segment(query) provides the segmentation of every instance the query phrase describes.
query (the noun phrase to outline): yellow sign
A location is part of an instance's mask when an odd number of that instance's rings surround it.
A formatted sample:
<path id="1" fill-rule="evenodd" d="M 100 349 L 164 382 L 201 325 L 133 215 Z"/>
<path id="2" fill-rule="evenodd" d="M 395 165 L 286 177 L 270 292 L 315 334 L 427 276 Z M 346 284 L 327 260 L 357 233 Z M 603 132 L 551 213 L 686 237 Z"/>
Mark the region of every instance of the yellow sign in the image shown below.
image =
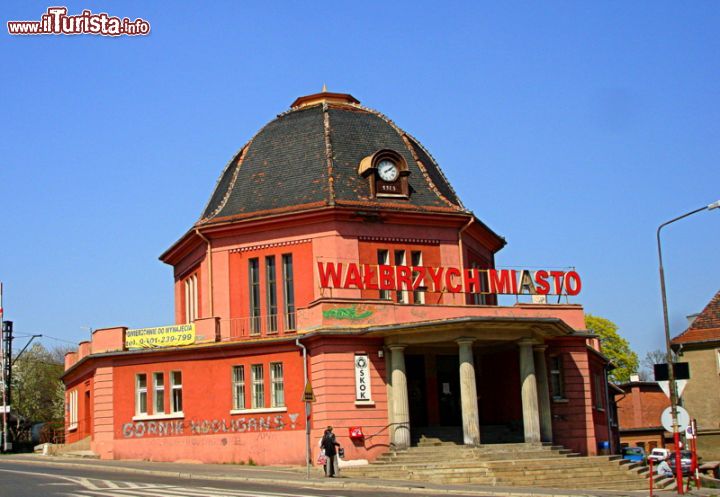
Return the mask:
<path id="1" fill-rule="evenodd" d="M 305 388 L 303 396 L 303 402 L 315 402 L 316 400 L 310 382 L 308 382 L 305 387 Z"/>
<path id="2" fill-rule="evenodd" d="M 178 325 L 150 328 L 127 330 L 125 336 L 125 347 L 129 349 L 148 348 L 169 347 L 189 345 L 195 343 L 196 333 L 194 324 Z"/>

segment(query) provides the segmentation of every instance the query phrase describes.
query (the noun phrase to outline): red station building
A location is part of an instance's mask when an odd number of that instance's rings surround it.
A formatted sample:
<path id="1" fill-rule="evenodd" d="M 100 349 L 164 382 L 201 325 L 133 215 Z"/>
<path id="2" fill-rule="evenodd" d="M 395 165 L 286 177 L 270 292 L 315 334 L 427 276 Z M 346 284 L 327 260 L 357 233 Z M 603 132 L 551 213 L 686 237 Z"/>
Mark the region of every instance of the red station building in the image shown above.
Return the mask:
<path id="1" fill-rule="evenodd" d="M 134 330 L 123 327 L 99 329 L 65 359 L 67 443 L 86 440 L 100 457 L 110 459 L 180 460 L 272 464 L 305 464 L 308 422 L 313 461 L 323 429 L 332 424 L 348 459 L 373 459 L 391 447 L 403 449 L 428 433 L 467 444 L 514 442 L 552 442 L 591 456 L 611 437 L 606 376 L 607 364 L 596 339 L 585 330 L 583 308 L 577 304 L 548 304 L 546 295 L 562 295 L 565 302 L 580 291 L 580 277 L 573 271 L 496 269 L 494 256 L 506 242 L 465 208 L 432 156 L 418 141 L 380 113 L 364 107 L 352 95 L 324 92 L 295 99 L 290 109 L 263 127 L 227 164 L 199 220 L 160 257 L 175 269 L 175 326 Z M 498 306 L 498 294 L 524 295 L 512 306 Z M 309 384 L 315 399 L 306 417 L 305 387 Z"/>

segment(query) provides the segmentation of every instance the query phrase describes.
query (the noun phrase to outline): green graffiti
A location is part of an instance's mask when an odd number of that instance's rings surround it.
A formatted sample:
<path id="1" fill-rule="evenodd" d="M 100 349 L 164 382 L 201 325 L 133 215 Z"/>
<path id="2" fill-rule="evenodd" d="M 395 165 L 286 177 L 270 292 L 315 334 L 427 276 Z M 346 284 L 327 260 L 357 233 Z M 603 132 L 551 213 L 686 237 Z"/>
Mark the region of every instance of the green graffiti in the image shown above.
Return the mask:
<path id="1" fill-rule="evenodd" d="M 324 310 L 323 313 L 324 318 L 328 318 L 344 320 L 359 320 L 364 319 L 372 315 L 373 311 L 368 310 L 357 315 L 357 309 L 354 305 L 353 307 L 339 308 Z"/>

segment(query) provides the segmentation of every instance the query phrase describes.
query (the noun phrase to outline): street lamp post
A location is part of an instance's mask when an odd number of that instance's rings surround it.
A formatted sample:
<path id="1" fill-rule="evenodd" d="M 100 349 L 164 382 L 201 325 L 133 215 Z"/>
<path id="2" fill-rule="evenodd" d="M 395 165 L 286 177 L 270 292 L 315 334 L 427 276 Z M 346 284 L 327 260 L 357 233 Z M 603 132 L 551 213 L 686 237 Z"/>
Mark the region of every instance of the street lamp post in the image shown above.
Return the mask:
<path id="1" fill-rule="evenodd" d="M 666 358 L 668 365 L 668 374 L 673 431 L 673 435 L 675 447 L 676 467 L 676 473 L 678 493 L 683 495 L 681 457 L 679 443 L 679 437 L 677 408 L 678 402 L 677 385 L 675 381 L 674 361 L 672 354 L 668 312 L 664 271 L 662 259 L 661 239 L 660 236 L 662 228 L 677 221 L 702 211 L 720 208 L 720 199 L 718 201 L 694 210 L 670 220 L 660 225 L 657 230 L 657 239 L 659 263 L 659 268 L 661 288 L 666 344 Z"/>

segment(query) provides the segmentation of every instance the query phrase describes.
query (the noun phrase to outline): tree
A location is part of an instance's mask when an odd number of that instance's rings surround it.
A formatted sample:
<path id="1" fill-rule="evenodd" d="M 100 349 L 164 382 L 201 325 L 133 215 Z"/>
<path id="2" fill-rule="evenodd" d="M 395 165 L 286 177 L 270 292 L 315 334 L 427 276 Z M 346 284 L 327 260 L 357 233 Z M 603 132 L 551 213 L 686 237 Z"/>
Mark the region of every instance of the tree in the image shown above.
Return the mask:
<path id="1" fill-rule="evenodd" d="M 30 423 L 39 422 L 61 422 L 64 418 L 64 385 L 60 377 L 64 370 L 62 359 L 63 351 L 59 349 L 48 350 L 40 343 L 36 342 L 17 359 L 13 366 L 12 389 L 12 399 L 13 411 L 17 414 L 18 418 Z"/>
<path id="2" fill-rule="evenodd" d="M 600 317 L 587 314 L 585 318 L 586 327 L 590 332 L 598 335 L 601 345 L 601 350 L 604 355 L 609 358 L 616 367 L 609 374 L 610 381 L 617 383 L 621 383 L 629 381 L 631 375 L 637 371 L 639 362 L 637 354 L 631 349 L 628 341 L 620 336 L 618 332 L 618 326 L 610 320 Z"/>
<path id="3" fill-rule="evenodd" d="M 643 369 L 640 372 L 640 376 L 643 381 L 654 381 L 654 364 L 660 364 L 667 363 L 667 357 L 666 352 L 660 349 L 655 349 L 657 350 L 648 351 L 641 363 Z"/>

